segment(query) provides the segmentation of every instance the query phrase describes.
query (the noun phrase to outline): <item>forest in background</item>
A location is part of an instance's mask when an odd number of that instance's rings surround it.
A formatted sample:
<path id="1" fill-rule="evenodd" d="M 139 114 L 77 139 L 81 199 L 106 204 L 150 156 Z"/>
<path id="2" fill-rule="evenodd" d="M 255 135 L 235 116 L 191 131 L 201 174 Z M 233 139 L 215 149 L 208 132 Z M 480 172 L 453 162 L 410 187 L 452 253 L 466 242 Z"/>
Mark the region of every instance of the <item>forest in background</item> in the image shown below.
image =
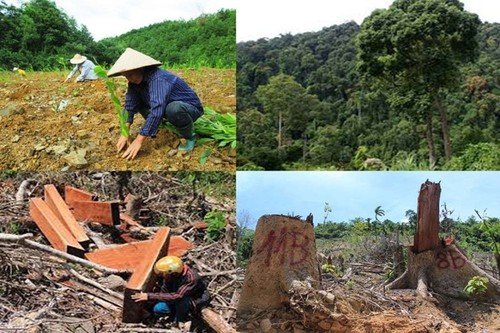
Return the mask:
<path id="1" fill-rule="evenodd" d="M 69 61 L 75 53 L 83 54 L 96 63 L 105 66 L 111 66 L 127 47 L 132 47 L 170 66 L 210 67 L 215 68 L 234 68 L 236 59 L 236 11 L 227 9 L 211 14 L 203 15 L 190 21 L 168 21 L 153 24 L 140 29 L 135 29 L 116 37 L 95 41 L 87 28 L 58 8 L 54 2 L 49 0 L 32 0 L 18 7 L 0 2 L 0 70 L 11 70 L 14 66 L 34 71 L 65 69 L 70 67 Z"/>
<path id="2" fill-rule="evenodd" d="M 325 214 L 322 221 L 313 226 L 318 249 L 334 249 L 337 245 L 341 250 L 339 254 L 346 258 L 366 255 L 374 245 L 382 239 L 394 241 L 397 239 L 404 244 L 412 244 L 417 222 L 417 213 L 411 209 L 404 212 L 408 222 L 403 223 L 384 218 L 385 212 L 381 206 L 374 208 L 373 217 L 355 217 L 347 221 L 334 221 L 331 214 L 333 210 L 329 204 L 325 202 Z M 450 235 L 456 239 L 462 249 L 471 257 L 479 253 L 489 253 L 492 260 L 500 255 L 500 219 L 496 217 L 487 217 L 485 212 L 476 212 L 477 216 L 471 215 L 465 220 L 454 218 L 452 209 L 445 204 L 441 205 L 440 223 L 440 235 L 443 239 Z M 252 254 L 252 247 L 254 239 L 256 222 L 244 211 L 237 214 L 237 229 L 238 245 L 237 254 L 239 266 L 246 266 Z M 343 246 L 338 244 L 348 244 L 351 246 Z M 495 266 L 494 261 L 490 265 Z"/>
<path id="3" fill-rule="evenodd" d="M 496 170 L 500 168 L 500 23 L 480 23 L 476 15 L 466 12 L 459 1 L 425 0 L 412 1 L 396 0 L 388 10 L 376 10 L 360 26 L 354 22 L 331 26 L 319 31 L 237 43 L 237 66 L 238 170 L 286 170 L 303 169 L 354 170 Z"/>

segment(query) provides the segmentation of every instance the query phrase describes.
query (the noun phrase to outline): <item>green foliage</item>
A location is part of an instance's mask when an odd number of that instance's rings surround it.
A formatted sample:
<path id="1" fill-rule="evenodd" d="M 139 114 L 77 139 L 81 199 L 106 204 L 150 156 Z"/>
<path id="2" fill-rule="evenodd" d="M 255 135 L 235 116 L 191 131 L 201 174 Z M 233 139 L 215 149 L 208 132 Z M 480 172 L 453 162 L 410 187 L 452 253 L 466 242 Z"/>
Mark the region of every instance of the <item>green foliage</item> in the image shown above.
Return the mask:
<path id="1" fill-rule="evenodd" d="M 463 163 L 473 164 L 473 158 L 461 161 L 460 156 L 473 153 L 466 150 L 471 145 L 486 144 L 497 145 L 500 141 L 500 118 L 498 112 L 500 101 L 500 82 L 497 77 L 500 66 L 500 53 L 496 37 L 500 32 L 500 23 L 479 24 L 476 15 L 466 12 L 458 1 L 432 0 L 396 1 L 386 10 L 376 11 L 360 26 L 353 22 L 325 28 L 320 31 L 245 42 L 237 44 L 237 64 L 238 170 L 265 169 L 270 170 L 320 169 L 382 170 L 426 170 L 430 169 L 429 138 L 432 138 L 436 169 L 463 170 Z M 500 167 L 493 163 L 494 151 L 482 153 L 491 156 L 486 160 L 480 159 L 481 169 L 496 170 Z M 441 114 L 448 115 L 449 132 L 442 129 Z M 447 156 L 444 148 L 446 141 L 451 143 L 451 161 L 447 161 Z M 378 165 L 370 165 L 367 161 L 381 161 Z"/>
<path id="2" fill-rule="evenodd" d="M 482 170 L 496 170 L 500 169 L 500 144 L 488 143 L 481 143 L 477 144 L 470 144 L 465 150 L 462 155 L 454 158 L 444 166 L 444 169 L 453 170 L 475 171 Z"/>
<path id="3" fill-rule="evenodd" d="M 209 240 L 213 241 L 217 241 L 223 234 L 225 230 L 226 222 L 225 223 L 224 213 L 221 211 L 210 211 L 205 215 L 204 220 L 208 225 L 207 230 L 207 236 Z"/>
<path id="4" fill-rule="evenodd" d="M 213 14 L 202 15 L 195 19 L 187 21 L 169 21 L 153 24 L 140 29 L 136 29 L 117 37 L 104 39 L 98 42 L 96 48 L 104 49 L 102 63 L 112 64 L 117 57 L 107 56 L 106 49 L 108 45 L 113 45 L 122 51 L 127 47 L 132 47 L 164 63 L 170 67 L 184 67 L 197 68 L 201 67 L 224 68 L 234 68 L 236 61 L 236 9 L 225 9 Z"/>
<path id="5" fill-rule="evenodd" d="M 500 256 L 500 220 L 496 218 L 489 218 L 480 215 L 476 209 L 476 213 L 481 220 L 479 229 L 486 234 L 490 241 L 490 246 L 493 252 L 496 257 Z"/>
<path id="6" fill-rule="evenodd" d="M 345 285 L 348 290 L 352 290 L 354 286 L 354 281 L 351 279 L 349 279 L 346 283 Z"/>
<path id="7" fill-rule="evenodd" d="M 121 104 L 119 99 L 116 94 L 116 87 L 115 83 L 113 79 L 108 79 L 106 72 L 101 66 L 95 66 L 94 69 L 95 74 L 100 78 L 105 79 L 105 83 L 108 90 L 116 112 L 119 119 L 120 131 L 122 136 L 128 138 L 129 134 L 129 129 L 126 125 L 128 118 L 128 110 L 122 110 Z"/>
<path id="8" fill-rule="evenodd" d="M 196 144 L 200 145 L 204 143 L 216 141 L 219 147 L 229 147 L 232 149 L 236 149 L 236 116 L 230 113 L 222 114 L 218 113 L 207 107 L 205 107 L 203 116 L 197 119 L 194 125 L 195 132 L 206 137 L 198 140 Z"/>
<path id="9" fill-rule="evenodd" d="M 324 273 L 333 275 L 337 276 L 341 276 L 342 274 L 342 273 L 338 267 L 337 267 L 333 264 L 325 264 L 321 265 L 321 271 Z"/>
<path id="10" fill-rule="evenodd" d="M 237 247 L 237 262 L 239 267 L 245 267 L 252 254 L 252 249 L 255 233 L 255 231 L 238 225 L 237 228 L 237 240 L 238 238 Z"/>
<path id="11" fill-rule="evenodd" d="M 470 279 L 464 289 L 465 292 L 470 296 L 477 296 L 486 293 L 487 289 L 488 278 L 479 276 L 474 276 L 474 277 Z"/>
<path id="12" fill-rule="evenodd" d="M 171 66 L 179 66 L 225 68 L 234 68 L 236 59 L 236 10 L 227 9 L 211 14 L 206 14 L 189 21 L 167 21 L 131 31 L 118 37 L 108 38 L 96 42 L 85 26 L 79 24 L 56 6 L 55 2 L 50 0 L 31 0 L 17 7 L 0 2 L 0 42 L 2 46 L 0 50 L 0 69 L 10 70 L 15 66 L 25 69 L 42 70 L 67 69 L 69 59 L 76 53 L 85 54 L 88 58 L 105 65 L 113 64 L 126 47 L 135 48 Z"/>
<path id="13" fill-rule="evenodd" d="M 392 281 L 395 277 L 395 273 L 393 267 L 393 263 L 391 262 L 387 262 L 384 266 L 384 279 L 388 282 Z"/>

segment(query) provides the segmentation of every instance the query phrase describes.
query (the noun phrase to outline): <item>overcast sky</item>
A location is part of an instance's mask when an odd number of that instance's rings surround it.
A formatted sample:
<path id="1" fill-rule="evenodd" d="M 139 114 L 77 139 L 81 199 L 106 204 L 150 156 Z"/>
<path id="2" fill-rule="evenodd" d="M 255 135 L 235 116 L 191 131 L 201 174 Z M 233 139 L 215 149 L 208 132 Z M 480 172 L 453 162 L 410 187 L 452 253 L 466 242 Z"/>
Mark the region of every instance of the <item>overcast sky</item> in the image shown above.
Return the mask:
<path id="1" fill-rule="evenodd" d="M 134 29 L 169 20 L 189 20 L 198 17 L 202 14 L 209 14 L 214 13 L 221 9 L 236 9 L 235 2 L 238 0 L 55 0 L 57 7 L 65 12 L 76 20 L 78 24 L 86 26 L 96 41 L 106 37 L 113 37 L 124 33 Z M 7 4 L 19 5 L 28 1 L 27 0 L 6 0 Z"/>
<path id="2" fill-rule="evenodd" d="M 389 219 L 395 222 L 404 221 L 407 209 L 417 211 L 417 200 L 421 184 L 428 180 L 441 183 L 441 205 L 446 204 L 448 209 L 455 211 L 450 217 L 464 221 L 470 216 L 476 216 L 474 210 L 482 212 L 486 209 L 487 216 L 500 218 L 500 172 L 328 172 L 315 171 L 311 172 L 269 172 L 237 172 L 237 216 L 246 213 L 254 224 L 262 215 L 269 214 L 290 214 L 299 215 L 305 218 L 309 213 L 313 213 L 315 224 L 324 220 L 325 201 L 333 210 L 328 219 L 335 222 L 348 221 L 357 217 L 374 219 L 374 209 L 381 205 L 386 215 L 380 219 Z M 255 228 L 253 224 L 247 227 Z"/>
<path id="3" fill-rule="evenodd" d="M 376 8 L 388 8 L 393 1 L 389 0 L 313 0 L 302 1 L 282 0 L 238 0 L 237 5 L 237 41 L 256 40 L 263 37 L 271 38 L 288 33 L 294 34 L 321 30 L 322 28 L 344 23 L 353 20 L 359 24 Z M 482 21 L 495 22 L 500 22 L 500 0 L 461 0 L 466 10 L 478 14 Z"/>

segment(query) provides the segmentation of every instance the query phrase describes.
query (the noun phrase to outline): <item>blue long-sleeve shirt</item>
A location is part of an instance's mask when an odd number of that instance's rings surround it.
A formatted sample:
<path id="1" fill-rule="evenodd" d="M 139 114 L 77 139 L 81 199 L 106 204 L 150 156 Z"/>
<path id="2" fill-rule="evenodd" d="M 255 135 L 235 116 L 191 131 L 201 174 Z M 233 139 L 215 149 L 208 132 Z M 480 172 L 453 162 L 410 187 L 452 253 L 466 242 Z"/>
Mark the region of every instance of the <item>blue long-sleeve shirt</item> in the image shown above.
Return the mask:
<path id="1" fill-rule="evenodd" d="M 97 77 L 93 70 L 95 66 L 93 62 L 89 60 L 85 60 L 82 64 L 75 65 L 75 66 L 68 76 L 67 79 L 71 79 L 76 72 L 80 69 L 81 73 L 80 74 L 77 78 L 76 81 L 95 80 L 97 79 Z"/>
<path id="2" fill-rule="evenodd" d="M 128 123 L 132 124 L 135 114 L 140 110 L 144 108 L 149 109 L 149 113 L 142 128 L 140 129 L 139 134 L 145 136 L 155 136 L 158 131 L 160 123 L 164 115 L 166 107 L 169 103 L 176 101 L 181 101 L 194 106 L 203 113 L 203 108 L 200 99 L 192 89 L 183 79 L 168 71 L 155 67 L 145 69 L 142 82 L 139 84 L 129 83 L 125 103 L 125 108 L 128 112 Z"/>

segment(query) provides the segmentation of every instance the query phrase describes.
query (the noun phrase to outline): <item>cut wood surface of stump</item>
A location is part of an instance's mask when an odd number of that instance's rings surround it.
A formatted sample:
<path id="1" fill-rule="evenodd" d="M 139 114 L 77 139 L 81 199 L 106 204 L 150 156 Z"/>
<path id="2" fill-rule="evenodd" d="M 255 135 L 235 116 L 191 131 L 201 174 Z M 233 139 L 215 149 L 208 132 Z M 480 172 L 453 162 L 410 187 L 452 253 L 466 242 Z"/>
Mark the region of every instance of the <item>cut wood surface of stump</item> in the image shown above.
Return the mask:
<path id="1" fill-rule="evenodd" d="M 238 308 L 238 312 L 245 312 L 257 309 L 269 309 L 282 307 L 290 302 L 288 292 L 294 281 L 308 281 L 314 288 L 319 288 L 320 275 L 319 274 L 313 226 L 298 218 L 280 215 L 265 215 L 260 218 L 257 224 L 251 259 L 246 273 Z"/>

